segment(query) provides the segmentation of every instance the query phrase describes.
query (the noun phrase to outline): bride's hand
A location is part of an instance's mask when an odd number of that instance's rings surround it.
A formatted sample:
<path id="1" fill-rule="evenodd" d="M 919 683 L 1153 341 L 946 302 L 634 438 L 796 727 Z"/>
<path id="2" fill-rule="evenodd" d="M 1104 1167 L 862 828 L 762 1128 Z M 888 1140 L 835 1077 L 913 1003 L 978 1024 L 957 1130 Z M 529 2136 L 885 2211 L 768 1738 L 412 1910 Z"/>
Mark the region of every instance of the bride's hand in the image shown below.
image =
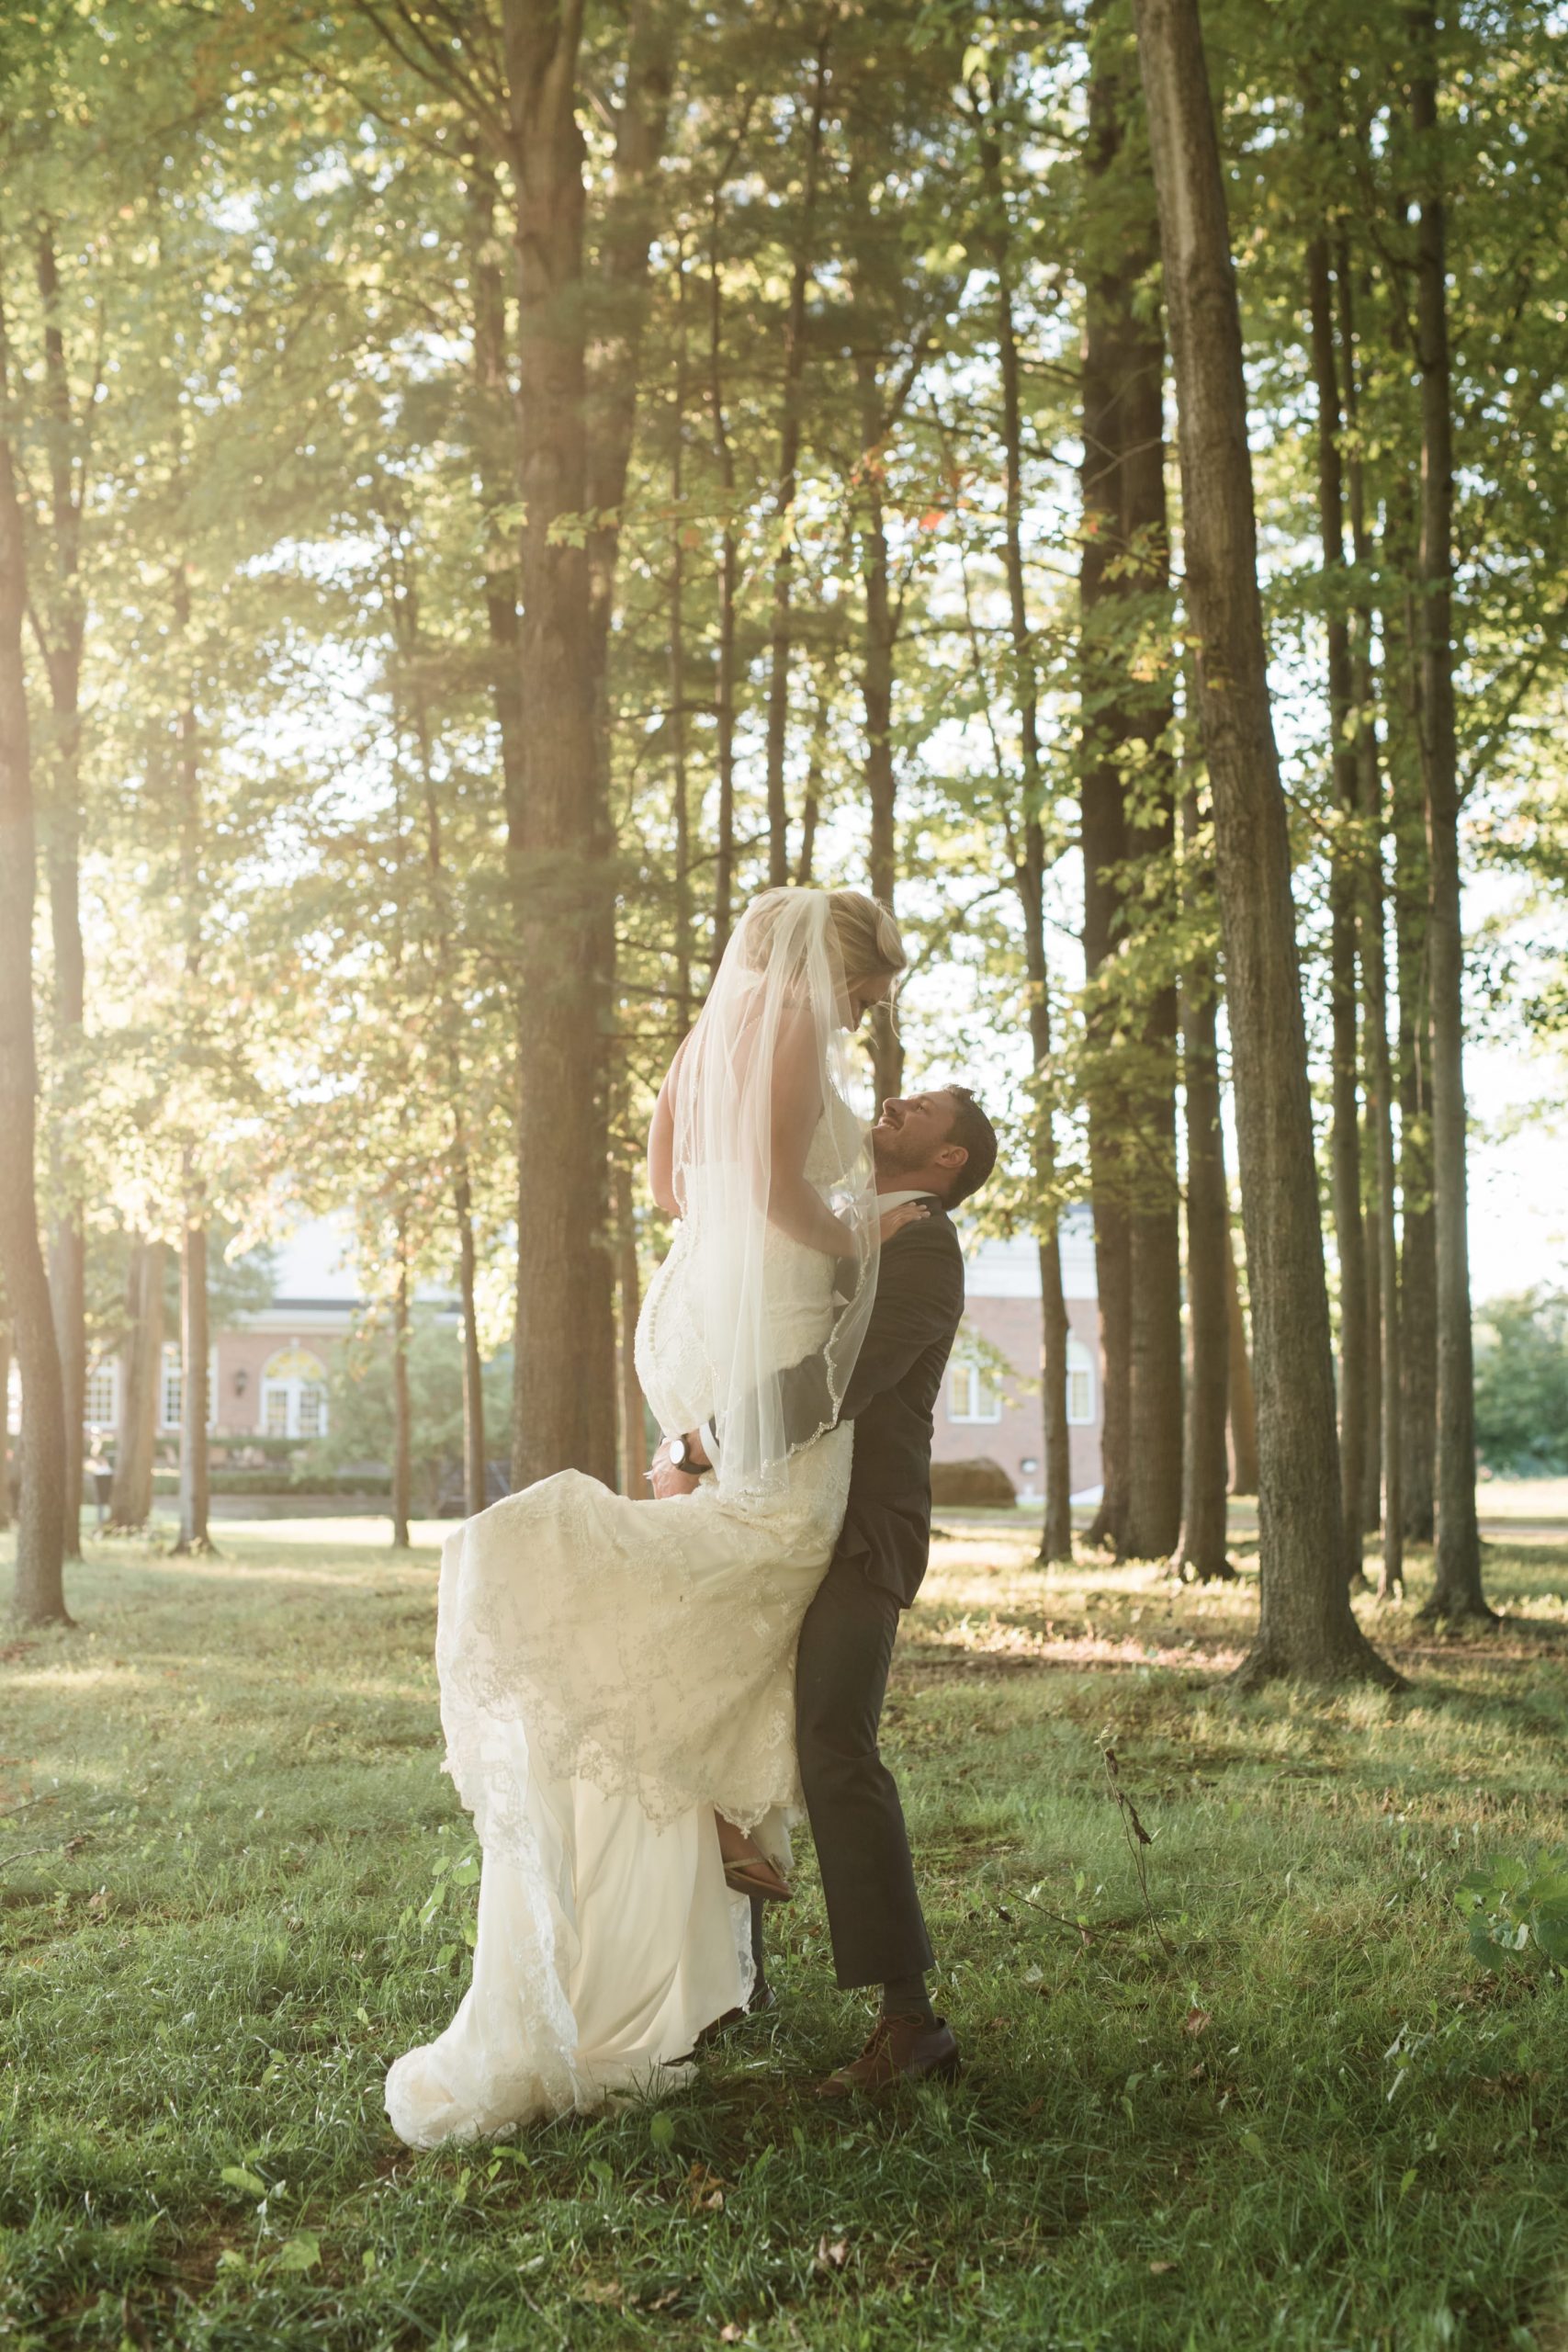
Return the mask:
<path id="1" fill-rule="evenodd" d="M 930 1213 L 927 1204 L 921 1202 L 904 1203 L 885 1213 L 880 1221 L 880 1242 L 883 1247 L 908 1223 L 928 1217 Z"/>

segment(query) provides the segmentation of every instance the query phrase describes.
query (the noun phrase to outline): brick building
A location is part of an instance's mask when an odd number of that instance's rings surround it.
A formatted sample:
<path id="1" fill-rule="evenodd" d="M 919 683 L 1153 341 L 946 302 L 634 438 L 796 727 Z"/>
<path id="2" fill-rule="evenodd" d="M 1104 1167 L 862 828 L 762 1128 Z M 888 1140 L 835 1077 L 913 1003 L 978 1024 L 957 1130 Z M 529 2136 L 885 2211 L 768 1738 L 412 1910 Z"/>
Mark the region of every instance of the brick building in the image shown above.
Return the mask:
<path id="1" fill-rule="evenodd" d="M 933 1452 L 936 1460 L 990 1458 L 1005 1468 L 1021 1500 L 1043 1496 L 1043 1417 L 1039 1378 L 1042 1318 L 1038 1247 L 1033 1238 L 979 1241 L 966 1254 L 966 1310 L 936 1418 Z M 1097 1496 L 1100 1482 L 1102 1402 L 1096 1276 L 1091 1216 L 1087 1209 L 1069 1211 L 1061 1221 L 1060 1244 L 1069 1323 L 1067 1395 L 1073 1495 L 1077 1498 Z"/>

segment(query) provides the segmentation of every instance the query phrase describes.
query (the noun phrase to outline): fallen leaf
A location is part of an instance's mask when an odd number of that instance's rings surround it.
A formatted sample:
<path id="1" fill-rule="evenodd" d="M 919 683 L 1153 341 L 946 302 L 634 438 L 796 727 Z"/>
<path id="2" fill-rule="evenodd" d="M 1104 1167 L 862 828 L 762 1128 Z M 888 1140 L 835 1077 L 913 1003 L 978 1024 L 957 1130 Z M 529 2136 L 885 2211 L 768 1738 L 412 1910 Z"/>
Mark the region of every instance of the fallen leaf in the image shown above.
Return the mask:
<path id="1" fill-rule="evenodd" d="M 1156 2259 L 1150 2261 L 1148 2267 L 1151 2274 L 1156 2276 L 1168 2274 L 1175 2270 L 1178 2267 L 1174 2261 Z"/>
<path id="2" fill-rule="evenodd" d="M 840 2237 L 830 2244 L 825 2233 L 819 2239 L 816 2256 L 817 2267 L 822 2269 L 842 2270 L 847 2264 L 850 2253 L 848 2237 Z"/>
<path id="3" fill-rule="evenodd" d="M 1195 2038 L 1205 2032 L 1213 2021 L 1213 2013 L 1196 2007 L 1190 2007 L 1183 2021 L 1182 2028 L 1183 2032 Z"/>

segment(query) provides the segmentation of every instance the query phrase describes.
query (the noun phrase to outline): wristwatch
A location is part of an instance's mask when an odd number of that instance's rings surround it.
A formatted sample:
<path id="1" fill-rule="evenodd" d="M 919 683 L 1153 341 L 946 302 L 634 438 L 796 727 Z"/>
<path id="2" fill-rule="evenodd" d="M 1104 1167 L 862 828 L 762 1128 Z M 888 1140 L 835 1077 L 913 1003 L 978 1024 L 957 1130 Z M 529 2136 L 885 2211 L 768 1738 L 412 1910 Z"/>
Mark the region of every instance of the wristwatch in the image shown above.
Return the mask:
<path id="1" fill-rule="evenodd" d="M 678 1435 L 667 1440 L 667 1455 L 670 1465 L 691 1476 L 689 1465 L 691 1450 L 687 1436 Z"/>

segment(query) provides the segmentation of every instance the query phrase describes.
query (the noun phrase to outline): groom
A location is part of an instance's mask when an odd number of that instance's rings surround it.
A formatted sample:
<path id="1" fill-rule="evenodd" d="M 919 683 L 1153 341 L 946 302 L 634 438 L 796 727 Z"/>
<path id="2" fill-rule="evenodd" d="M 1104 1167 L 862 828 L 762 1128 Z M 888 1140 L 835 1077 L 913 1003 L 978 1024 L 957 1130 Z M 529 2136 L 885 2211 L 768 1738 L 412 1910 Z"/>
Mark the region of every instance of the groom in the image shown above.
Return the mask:
<path id="1" fill-rule="evenodd" d="M 990 1123 L 968 1089 L 953 1087 L 886 1102 L 872 1135 L 877 1193 L 884 1210 L 917 1201 L 924 1211 L 884 1245 L 874 1307 L 841 1410 L 856 1426 L 846 1515 L 832 1562 L 802 1625 L 796 1675 L 797 1746 L 802 1780 L 827 1905 L 839 1985 L 882 1987 L 882 2016 L 860 2055 L 818 2086 L 826 2098 L 886 2089 L 901 2080 L 957 2072 L 958 2041 L 932 2010 L 924 1979 L 932 1963 L 897 1785 L 878 1752 L 877 1735 L 899 1614 L 914 1600 L 929 1560 L 932 1413 L 964 1302 L 963 1256 L 949 1212 L 980 1187 L 993 1169 L 998 1145 Z M 809 1358 L 781 1375 L 785 1430 L 807 1436 L 832 1418 L 822 1359 Z M 694 1483 L 666 1464 L 655 1466 L 655 1492 L 680 1493 Z M 711 1468 L 705 1435 L 693 1433 L 682 1449 L 695 1469 Z"/>

